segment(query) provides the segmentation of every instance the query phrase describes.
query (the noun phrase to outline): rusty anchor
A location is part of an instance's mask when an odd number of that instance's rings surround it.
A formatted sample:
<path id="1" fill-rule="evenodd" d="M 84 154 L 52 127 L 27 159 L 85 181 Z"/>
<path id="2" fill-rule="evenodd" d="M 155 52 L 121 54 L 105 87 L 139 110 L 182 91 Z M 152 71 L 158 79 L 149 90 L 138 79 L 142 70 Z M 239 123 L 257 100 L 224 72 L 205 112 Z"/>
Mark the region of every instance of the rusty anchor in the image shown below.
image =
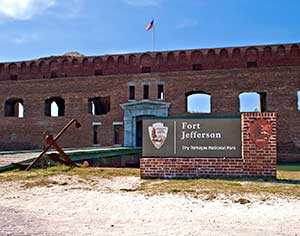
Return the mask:
<path id="1" fill-rule="evenodd" d="M 44 141 L 48 145 L 44 146 L 43 150 L 40 154 L 33 162 L 26 166 L 26 171 L 30 170 L 31 168 L 43 158 L 45 154 L 52 160 L 56 162 L 59 162 L 65 165 L 72 167 L 77 167 L 82 166 L 77 164 L 73 161 L 71 159 L 63 150 L 57 143 L 58 140 L 65 131 L 74 123 L 76 128 L 80 128 L 81 126 L 79 122 L 75 119 L 72 119 L 63 128 L 55 137 L 51 134 L 48 131 L 44 132 Z M 47 152 L 51 147 L 55 148 L 59 154 L 55 153 L 53 153 L 47 154 Z M 86 165 L 87 164 L 83 165 L 86 166 Z"/>

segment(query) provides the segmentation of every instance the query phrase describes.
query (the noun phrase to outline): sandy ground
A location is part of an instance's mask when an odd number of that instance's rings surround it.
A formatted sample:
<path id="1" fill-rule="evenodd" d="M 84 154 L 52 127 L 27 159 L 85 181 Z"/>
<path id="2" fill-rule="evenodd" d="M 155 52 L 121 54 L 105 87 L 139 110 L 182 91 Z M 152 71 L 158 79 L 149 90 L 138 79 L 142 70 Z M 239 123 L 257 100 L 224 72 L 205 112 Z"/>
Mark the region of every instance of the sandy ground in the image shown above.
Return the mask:
<path id="1" fill-rule="evenodd" d="M 247 204 L 241 204 L 233 202 L 238 196 L 222 197 L 212 200 L 205 200 L 201 197 L 195 197 L 176 194 L 166 194 L 150 196 L 144 193 L 140 193 L 127 190 L 134 189 L 142 182 L 138 177 L 118 177 L 111 179 L 95 179 L 92 190 L 89 185 L 73 177 L 58 176 L 56 180 L 63 184 L 44 187 L 36 187 L 29 189 L 23 188 L 21 183 L 6 183 L 0 184 L 0 235 L 56 235 L 95 235 L 99 236 L 114 235 L 118 236 L 129 235 L 135 236 L 140 235 L 158 236 L 163 235 L 184 235 L 222 236 L 227 235 L 233 236 L 254 235 L 277 235 L 300 236 L 300 200 L 278 198 L 274 197 L 266 200 L 253 196 L 246 196 L 251 202 Z"/>

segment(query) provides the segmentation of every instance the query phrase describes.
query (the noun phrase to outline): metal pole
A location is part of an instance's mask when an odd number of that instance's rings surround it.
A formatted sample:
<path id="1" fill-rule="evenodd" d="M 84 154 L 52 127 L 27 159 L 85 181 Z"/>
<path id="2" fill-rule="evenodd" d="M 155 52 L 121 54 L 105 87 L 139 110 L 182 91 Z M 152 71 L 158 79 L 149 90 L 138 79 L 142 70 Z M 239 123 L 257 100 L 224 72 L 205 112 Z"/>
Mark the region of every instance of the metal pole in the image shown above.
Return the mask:
<path id="1" fill-rule="evenodd" d="M 155 50 L 155 22 L 153 18 L 153 33 L 152 37 L 153 45 L 153 53 Z"/>

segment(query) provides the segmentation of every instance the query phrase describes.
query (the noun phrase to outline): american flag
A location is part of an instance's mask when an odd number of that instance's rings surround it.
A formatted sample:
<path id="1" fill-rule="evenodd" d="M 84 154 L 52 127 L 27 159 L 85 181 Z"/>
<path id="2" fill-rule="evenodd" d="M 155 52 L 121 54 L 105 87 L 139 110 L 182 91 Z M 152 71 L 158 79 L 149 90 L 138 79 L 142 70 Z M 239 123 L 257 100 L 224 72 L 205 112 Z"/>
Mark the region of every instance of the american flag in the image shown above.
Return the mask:
<path id="1" fill-rule="evenodd" d="M 146 25 L 146 29 L 147 31 L 153 28 L 154 22 L 154 20 L 151 21 L 151 22 Z"/>

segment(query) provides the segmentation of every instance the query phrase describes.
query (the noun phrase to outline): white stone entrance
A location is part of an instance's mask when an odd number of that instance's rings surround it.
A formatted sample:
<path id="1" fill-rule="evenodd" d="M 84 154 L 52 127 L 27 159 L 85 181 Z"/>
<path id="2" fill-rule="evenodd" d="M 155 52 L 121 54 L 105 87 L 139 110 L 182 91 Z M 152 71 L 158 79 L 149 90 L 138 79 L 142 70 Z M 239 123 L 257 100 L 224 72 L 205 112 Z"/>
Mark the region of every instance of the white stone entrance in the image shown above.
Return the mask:
<path id="1" fill-rule="evenodd" d="M 136 137 L 137 129 L 136 125 L 137 121 L 137 117 L 146 116 L 159 116 L 164 117 L 168 116 L 168 112 L 170 105 L 170 103 L 160 101 L 148 100 L 142 100 L 140 101 L 134 101 L 123 104 L 121 104 L 121 106 L 124 111 L 124 146 L 133 147 L 137 146 L 136 145 Z"/>

